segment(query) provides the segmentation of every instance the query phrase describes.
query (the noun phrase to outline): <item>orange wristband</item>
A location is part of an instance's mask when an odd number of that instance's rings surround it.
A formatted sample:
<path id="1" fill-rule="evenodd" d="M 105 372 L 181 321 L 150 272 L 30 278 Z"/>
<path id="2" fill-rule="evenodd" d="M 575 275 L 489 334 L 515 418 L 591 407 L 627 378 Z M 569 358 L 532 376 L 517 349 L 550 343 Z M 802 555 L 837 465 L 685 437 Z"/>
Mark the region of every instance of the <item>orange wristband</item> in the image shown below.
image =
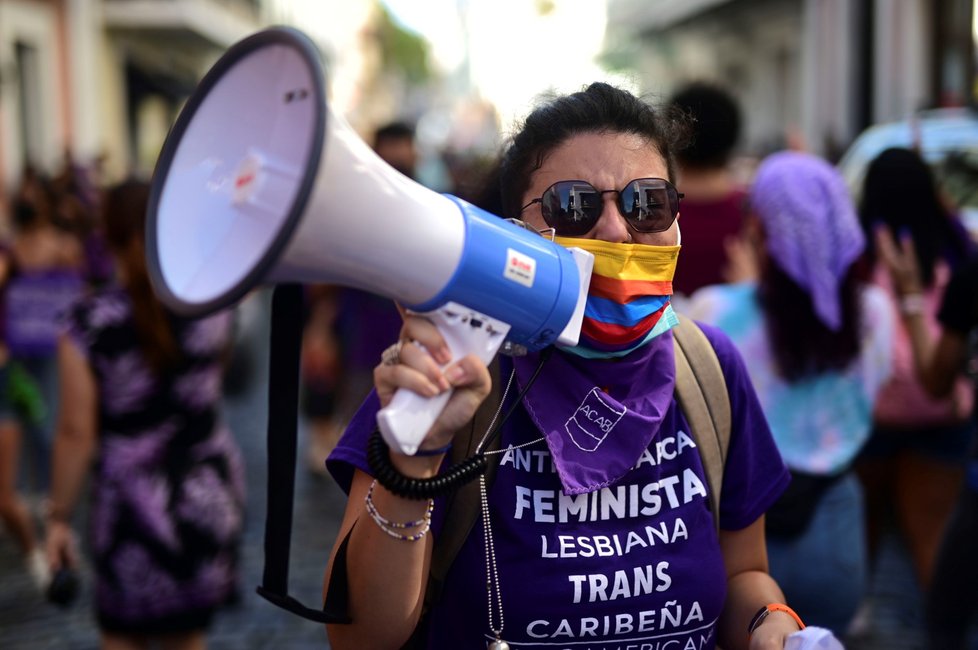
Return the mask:
<path id="1" fill-rule="evenodd" d="M 752 619 L 748 627 L 748 642 L 755 631 L 772 612 L 779 611 L 786 613 L 792 617 L 796 622 L 802 631 L 806 626 L 796 612 L 787 605 L 780 603 L 773 603 L 765 606 L 758 611 Z"/>

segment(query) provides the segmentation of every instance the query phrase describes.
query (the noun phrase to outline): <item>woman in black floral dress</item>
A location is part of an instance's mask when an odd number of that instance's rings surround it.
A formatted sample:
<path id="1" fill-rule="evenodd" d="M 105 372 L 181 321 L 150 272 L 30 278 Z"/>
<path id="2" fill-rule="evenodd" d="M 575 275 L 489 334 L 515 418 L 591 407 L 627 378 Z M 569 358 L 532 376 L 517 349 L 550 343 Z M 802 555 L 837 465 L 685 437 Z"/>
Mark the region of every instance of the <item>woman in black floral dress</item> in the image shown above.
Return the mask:
<path id="1" fill-rule="evenodd" d="M 230 338 L 230 315 L 225 313 L 200 321 L 181 320 L 164 311 L 152 292 L 145 267 L 143 241 L 148 186 L 132 181 L 111 189 L 105 198 L 105 232 L 118 262 L 119 283 L 82 300 L 69 314 L 58 350 L 62 400 L 54 450 L 47 550 L 53 570 L 79 560 L 68 519 L 89 468 L 94 464 L 89 524 L 96 581 L 96 608 L 104 648 L 146 647 L 153 638 L 163 638 L 168 648 L 203 648 L 204 632 L 214 611 L 236 593 L 238 543 L 242 527 L 244 492 L 240 451 L 220 415 L 223 360 Z"/>

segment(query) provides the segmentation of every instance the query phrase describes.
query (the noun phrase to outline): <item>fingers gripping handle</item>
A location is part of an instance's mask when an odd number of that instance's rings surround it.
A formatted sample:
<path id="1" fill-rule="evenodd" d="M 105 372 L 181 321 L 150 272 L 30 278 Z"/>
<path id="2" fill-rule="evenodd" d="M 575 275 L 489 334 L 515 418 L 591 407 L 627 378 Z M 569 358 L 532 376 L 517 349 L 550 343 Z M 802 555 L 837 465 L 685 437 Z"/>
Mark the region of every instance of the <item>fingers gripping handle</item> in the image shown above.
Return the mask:
<path id="1" fill-rule="evenodd" d="M 426 315 L 438 328 L 451 351 L 452 359 L 444 368 L 470 353 L 474 353 L 487 365 L 496 354 L 510 328 L 508 324 L 472 310 L 451 301 L 437 310 Z M 385 441 L 394 450 L 407 455 L 414 455 L 431 427 L 447 404 L 453 389 L 432 398 L 427 398 L 402 387 L 395 394 L 389 404 L 377 413 L 378 426 Z"/>

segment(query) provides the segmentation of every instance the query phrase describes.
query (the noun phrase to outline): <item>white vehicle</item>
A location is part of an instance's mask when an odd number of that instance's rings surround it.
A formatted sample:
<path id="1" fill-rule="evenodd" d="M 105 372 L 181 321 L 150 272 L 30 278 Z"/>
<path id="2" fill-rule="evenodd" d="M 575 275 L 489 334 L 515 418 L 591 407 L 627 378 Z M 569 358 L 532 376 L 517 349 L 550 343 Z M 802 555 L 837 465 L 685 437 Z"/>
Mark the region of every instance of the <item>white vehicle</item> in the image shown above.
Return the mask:
<path id="1" fill-rule="evenodd" d="M 938 183 L 945 195 L 958 210 L 965 226 L 978 241 L 978 113 L 966 108 L 925 110 L 906 120 L 871 126 L 859 135 L 840 160 L 838 166 L 847 183 L 855 202 L 859 203 L 866 169 L 873 159 L 886 149 L 893 147 L 913 148 L 918 150 L 931 167 Z"/>

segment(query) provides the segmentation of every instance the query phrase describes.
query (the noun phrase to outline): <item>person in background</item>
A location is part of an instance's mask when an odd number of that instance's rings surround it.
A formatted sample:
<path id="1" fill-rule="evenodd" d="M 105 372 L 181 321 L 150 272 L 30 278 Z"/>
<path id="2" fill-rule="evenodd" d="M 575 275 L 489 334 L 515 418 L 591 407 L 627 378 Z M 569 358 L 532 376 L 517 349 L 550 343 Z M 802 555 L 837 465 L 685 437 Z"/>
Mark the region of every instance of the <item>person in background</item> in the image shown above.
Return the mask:
<path id="1" fill-rule="evenodd" d="M 333 579 L 344 580 L 351 623 L 327 626 L 331 648 L 399 648 L 416 633 L 428 648 L 525 647 L 542 644 L 569 645 L 585 640 L 593 647 L 667 643 L 710 650 L 780 648 L 801 625 L 766 568 L 763 514 L 789 480 L 736 350 L 716 328 L 702 328 L 724 374 L 732 415 L 718 522 L 710 511 L 699 452 L 683 440 L 689 424 L 676 402 L 672 328 L 679 325 L 670 303 L 671 282 L 679 247 L 679 202 L 672 151 L 680 126 L 632 94 L 599 82 L 576 93 L 556 97 L 532 112 L 502 158 L 499 186 L 503 217 L 520 219 L 536 230 L 554 229 L 559 245 L 585 248 L 601 258 L 601 287 L 588 296 L 589 316 L 578 346 L 498 359 L 502 377 L 510 376 L 513 397 L 538 376 L 501 425 L 501 449 L 507 450 L 489 487 L 482 484 L 481 521 L 465 539 L 430 609 L 422 619 L 429 567 L 448 496 L 421 501 L 376 481 L 366 455 L 378 411 L 403 387 L 430 397 L 455 389 L 414 457 L 389 451 L 389 468 L 407 482 L 437 475 L 457 431 L 468 430 L 477 407 L 490 394 L 490 371 L 474 354 L 453 362 L 443 337 L 429 320 L 408 314 L 398 340 L 374 371 L 375 387 L 329 459 L 329 468 L 349 497 L 323 588 L 328 594 Z M 599 440 L 597 427 L 576 437 L 566 424 L 586 405 L 609 428 Z M 618 317 L 628 311 L 628 326 L 610 327 L 595 310 L 602 305 Z M 594 552 L 597 545 L 619 539 L 622 550 Z M 652 530 L 670 530 L 667 541 L 649 543 Z M 534 459 L 528 466 L 514 461 L 516 452 Z M 588 207 L 570 204 L 571 193 Z"/>
<path id="2" fill-rule="evenodd" d="M 342 375 L 340 342 L 336 330 L 339 286 L 329 285 L 311 285 L 305 288 L 305 294 L 307 310 L 301 352 L 301 410 L 308 424 L 308 442 L 306 448 L 306 464 L 314 475 L 323 476 L 327 474 L 324 462 L 339 438 L 342 428 L 337 416 L 337 401 L 339 397 Z"/>
<path id="3" fill-rule="evenodd" d="M 972 429 L 972 440 L 967 458 L 965 479 L 936 554 L 931 582 L 925 593 L 925 622 L 930 650 L 966 650 L 978 607 L 978 555 L 975 550 L 978 539 L 978 438 Z M 905 309 L 901 311 L 903 324 L 911 340 L 915 371 L 922 387 L 934 398 L 945 398 L 952 395 L 961 377 L 970 375 L 974 382 L 975 365 L 974 339 L 978 326 L 978 257 L 974 257 L 953 274 L 948 283 L 937 316 L 941 328 L 935 337 L 923 309 Z M 881 227 L 875 231 L 878 254 L 889 271 L 895 291 L 900 299 L 908 304 L 919 304 L 927 291 L 913 237 L 905 235 L 897 242 L 889 230 Z M 978 412 L 972 411 L 972 420 Z"/>
<path id="4" fill-rule="evenodd" d="M 937 549 L 964 476 L 963 463 L 972 434 L 972 390 L 967 379 L 960 376 L 946 396 L 939 399 L 930 396 L 915 375 L 911 339 L 907 328 L 897 328 L 892 353 L 894 371 L 876 401 L 872 434 L 856 465 L 866 493 L 870 556 L 874 559 L 883 529 L 894 528 L 906 543 L 919 586 L 926 591 L 930 582 Z M 917 153 L 909 149 L 893 148 L 883 151 L 867 168 L 862 195 L 861 222 L 871 244 L 874 231 L 882 227 L 895 236 L 902 232 L 912 239 L 920 275 L 920 291 L 911 299 L 902 299 L 893 285 L 885 264 L 876 263 L 876 251 L 872 246 L 866 251 L 874 281 L 889 295 L 895 322 L 903 311 L 917 311 L 931 338 L 941 329 L 936 315 L 951 273 L 965 262 L 971 246 L 956 217 L 945 209 L 930 169 Z"/>
<path id="5" fill-rule="evenodd" d="M 417 171 L 418 153 L 416 146 L 414 128 L 406 122 L 396 121 L 382 125 L 375 130 L 372 145 L 375 152 L 386 162 L 403 175 L 415 179 Z"/>
<path id="6" fill-rule="evenodd" d="M 33 510 L 17 491 L 20 469 L 27 468 L 26 484 L 29 490 L 41 496 L 48 489 L 51 441 L 58 402 L 55 351 L 59 317 L 84 291 L 83 255 L 79 241 L 59 225 L 62 206 L 75 205 L 74 215 L 82 217 L 88 214 L 81 203 L 73 202 L 77 186 L 64 182 L 65 172 L 52 182 L 31 166 L 26 166 L 9 211 L 13 228 L 11 240 L 0 245 L 0 408 L 0 516 L 25 555 L 27 570 L 40 590 L 47 587 L 50 577 L 42 546 L 36 542 Z M 27 455 L 21 453 L 26 432 Z"/>
<path id="7" fill-rule="evenodd" d="M 26 569 L 37 587 L 43 590 L 49 584 L 50 574 L 42 547 L 38 543 L 34 517 L 25 500 L 18 491 L 17 484 L 21 462 L 22 432 L 21 422 L 39 419 L 37 409 L 42 408 L 39 391 L 30 376 L 17 364 L 11 361 L 4 337 L 0 334 L 0 520 L 13 538 L 23 555 Z M 11 266 L 11 258 L 8 250 L 0 247 L 0 287 L 4 286 Z"/>
<path id="8" fill-rule="evenodd" d="M 751 216 L 744 229 L 749 243 L 730 249 L 753 260 L 753 264 L 736 263 L 737 268 L 754 268 L 753 278 L 740 283 L 703 288 L 693 295 L 688 306 L 689 316 L 717 326 L 729 335 L 745 359 L 748 371 L 778 446 L 793 475 L 791 485 L 767 514 L 767 550 L 772 574 L 792 605 L 807 622 L 830 629 L 842 638 L 863 597 L 868 577 L 862 491 L 851 466 L 869 435 L 874 402 L 890 371 L 889 356 L 894 324 L 885 295 L 879 288 L 861 283 L 857 263 L 866 241 L 842 177 L 826 161 L 802 152 L 780 152 L 763 160 L 750 193 Z"/>
<path id="9" fill-rule="evenodd" d="M 62 168 L 54 177 L 51 182 L 55 198 L 52 223 L 64 234 L 75 239 L 81 248 L 83 258 L 82 271 L 86 284 L 96 288 L 111 280 L 113 273 L 111 252 L 107 248 L 98 220 L 100 194 L 93 177 L 97 172 L 98 160 L 93 161 L 91 168 L 77 164 L 69 149 L 65 154 Z"/>
<path id="10" fill-rule="evenodd" d="M 745 212 L 746 189 L 739 184 L 731 168 L 731 157 L 740 137 L 742 122 L 741 111 L 735 98 L 719 85 L 705 82 L 693 82 L 679 89 L 670 100 L 671 105 L 691 118 L 693 132 L 688 145 L 676 152 L 679 169 L 677 187 L 683 194 L 682 228 L 684 251 L 677 265 L 673 290 L 687 297 L 703 286 L 718 284 L 727 280 L 724 274 L 728 263 L 727 245 L 740 231 Z"/>
<path id="11" fill-rule="evenodd" d="M 58 341 L 58 365 L 63 395 L 53 453 L 46 547 L 51 571 L 77 566 L 81 560 L 70 522 L 86 478 L 92 471 L 89 528 L 95 578 L 95 607 L 103 649 L 147 648 L 155 641 L 176 650 L 204 648 L 206 630 L 215 611 L 237 595 L 238 544 L 243 522 L 244 490 L 243 462 L 237 445 L 221 416 L 221 385 L 232 320 L 228 311 L 203 320 L 185 320 L 168 313 L 154 296 L 147 273 L 144 244 L 149 185 L 128 180 L 105 193 L 104 214 L 105 234 L 117 261 L 118 284 L 104 288 L 76 304 L 65 319 L 65 330 Z"/>
<path id="12" fill-rule="evenodd" d="M 82 248 L 75 237 L 55 225 L 58 196 L 47 180 L 28 166 L 13 201 L 13 236 L 9 246 L 9 264 L 3 289 L 3 309 L 5 342 L 14 368 L 22 369 L 37 388 L 37 399 L 30 402 L 30 407 L 21 409 L 29 451 L 27 464 L 29 484 L 42 495 L 49 488 L 49 468 L 54 421 L 59 403 L 59 389 L 55 354 L 60 317 L 84 292 Z"/>
<path id="13" fill-rule="evenodd" d="M 399 333 L 402 321 L 396 306 L 391 300 L 368 292 L 347 287 L 311 286 L 307 294 L 309 312 L 303 342 L 304 412 L 309 422 L 310 437 L 306 455 L 309 467 L 316 474 L 326 474 L 324 461 L 335 446 L 340 434 L 372 387 L 373 367 L 381 352 Z M 416 150 L 414 129 L 405 122 L 396 121 L 381 126 L 375 131 L 372 145 L 376 153 L 396 170 L 410 178 L 415 178 L 418 155 Z"/>

